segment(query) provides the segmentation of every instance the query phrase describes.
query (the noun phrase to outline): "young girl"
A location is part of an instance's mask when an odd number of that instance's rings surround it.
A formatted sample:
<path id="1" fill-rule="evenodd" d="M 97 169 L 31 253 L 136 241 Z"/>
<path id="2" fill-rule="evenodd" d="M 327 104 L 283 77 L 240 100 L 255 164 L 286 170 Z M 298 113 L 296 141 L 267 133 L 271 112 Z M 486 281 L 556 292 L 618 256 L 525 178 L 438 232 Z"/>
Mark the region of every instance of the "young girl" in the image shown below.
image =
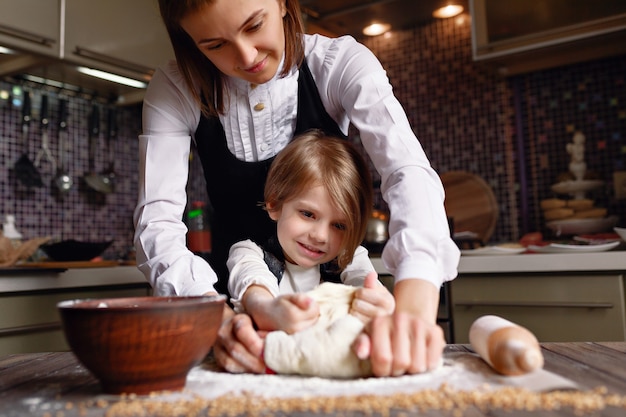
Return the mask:
<path id="1" fill-rule="evenodd" d="M 247 239 L 262 242 L 274 233 L 275 225 L 258 203 L 262 201 L 266 175 L 273 158 L 295 135 L 316 127 L 333 136 L 347 135 L 350 122 L 359 132 L 363 145 L 381 177 L 381 192 L 390 209 L 389 239 L 382 253 L 383 262 L 395 279 L 394 295 L 397 306 L 393 314 L 375 317 L 354 347 L 360 357 L 370 357 L 374 375 L 383 376 L 422 372 L 438 366 L 445 343 L 442 330 L 436 325 L 440 285 L 456 277 L 460 251 L 451 239 L 444 204 L 443 187 L 419 143 L 378 59 L 366 48 L 349 36 L 334 38 L 304 34 L 298 0 L 159 0 L 160 10 L 177 58 L 155 72 L 143 101 L 143 131 L 139 138 L 140 162 L 139 195 L 134 217 L 138 265 L 151 283 L 156 295 L 227 293 L 228 271 L 226 265 L 229 248 L 236 242 Z M 187 201 L 186 191 L 190 146 L 193 139 L 202 164 L 214 215 L 211 266 L 186 248 L 183 216 Z M 232 372 L 265 372 L 261 354 L 263 342 L 248 316 L 227 310 L 214 349 L 215 357 L 224 368 Z M 358 298 L 366 303 L 372 291 L 362 291 Z"/>
<path id="2" fill-rule="evenodd" d="M 296 138 L 279 153 L 269 171 L 265 187 L 265 206 L 270 218 L 277 223 L 277 233 L 261 246 L 249 240 L 236 243 L 231 249 L 227 264 L 230 271 L 229 289 L 236 312 L 248 312 L 260 330 L 282 330 L 288 333 L 293 333 L 308 327 L 318 319 L 319 309 L 311 299 L 300 294 L 316 287 L 323 281 L 338 282 L 348 285 L 363 287 L 366 275 L 371 275 L 370 280 L 376 280 L 377 276 L 366 249 L 361 246 L 372 209 L 372 197 L 371 180 L 366 163 L 356 149 L 347 141 L 326 136 L 321 131 L 310 131 Z M 358 309 L 361 303 L 355 302 L 351 312 L 367 322 L 378 314 L 392 314 L 395 304 L 392 296 L 382 284 L 374 285 L 369 284 L 378 291 L 377 304 L 364 311 Z"/>

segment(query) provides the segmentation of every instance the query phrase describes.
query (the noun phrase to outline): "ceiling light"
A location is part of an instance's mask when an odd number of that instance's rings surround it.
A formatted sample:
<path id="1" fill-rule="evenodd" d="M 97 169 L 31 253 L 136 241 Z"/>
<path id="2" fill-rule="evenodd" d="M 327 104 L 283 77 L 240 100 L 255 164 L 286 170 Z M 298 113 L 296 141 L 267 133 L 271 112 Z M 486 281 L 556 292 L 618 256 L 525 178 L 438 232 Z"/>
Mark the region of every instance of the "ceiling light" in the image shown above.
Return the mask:
<path id="1" fill-rule="evenodd" d="M 103 79 L 127 86 L 138 88 L 146 88 L 147 84 L 144 82 L 129 78 L 106 72 L 98 70 L 85 67 L 78 67 L 77 70 L 84 74 Z"/>
<path id="2" fill-rule="evenodd" d="M 437 9 L 433 13 L 433 17 L 438 18 L 446 18 L 453 17 L 463 12 L 464 8 L 459 5 L 448 5 Z"/>
<path id="3" fill-rule="evenodd" d="M 391 25 L 384 23 L 373 23 L 368 26 L 366 26 L 363 30 L 363 34 L 364 34 L 368 36 L 377 36 L 382 34 L 385 33 L 391 29 Z"/>

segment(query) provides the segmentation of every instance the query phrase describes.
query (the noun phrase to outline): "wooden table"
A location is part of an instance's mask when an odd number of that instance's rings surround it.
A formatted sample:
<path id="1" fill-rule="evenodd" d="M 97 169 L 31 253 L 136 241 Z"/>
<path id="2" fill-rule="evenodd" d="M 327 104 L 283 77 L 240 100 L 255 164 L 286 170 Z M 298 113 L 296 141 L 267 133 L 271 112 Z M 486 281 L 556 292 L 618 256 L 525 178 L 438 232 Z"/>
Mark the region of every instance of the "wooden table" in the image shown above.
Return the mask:
<path id="1" fill-rule="evenodd" d="M 67 417 L 82 416 L 112 416 L 166 415 L 203 416 L 228 414 L 217 410 L 211 404 L 201 403 L 190 406 L 177 414 L 170 408 L 162 406 L 148 410 L 146 404 L 159 401 L 158 395 L 153 397 L 114 396 L 102 394 L 98 383 L 85 368 L 81 366 L 71 352 L 56 352 L 12 355 L 0 359 L 0 417 L 19 416 Z M 583 411 L 582 415 L 605 416 L 626 416 L 626 342 L 582 343 L 542 343 L 545 360 L 545 369 L 577 382 L 582 390 L 565 394 L 571 396 L 580 394 L 591 410 Z M 300 409 L 293 412 L 286 412 L 278 406 L 261 413 L 248 412 L 247 415 L 296 416 L 330 415 L 337 416 L 388 416 L 404 417 L 420 415 L 457 417 L 504 416 L 508 417 L 546 415 L 554 417 L 563 416 L 576 416 L 575 409 L 567 405 L 559 410 L 508 410 L 501 406 L 453 405 L 447 410 L 431 409 L 423 405 L 397 402 L 383 409 L 375 406 L 371 399 L 363 398 L 356 401 L 361 407 L 324 412 L 306 408 L 307 401 L 300 401 Z M 467 345 L 448 345 L 445 353 L 472 351 Z M 554 399 L 557 393 L 532 394 L 546 396 L 544 400 Z M 138 407 L 141 412 L 131 413 L 130 406 Z M 620 402 L 618 406 L 606 405 L 612 401 Z M 129 407 L 119 408 L 125 402 Z M 604 391 L 597 388 L 605 387 Z"/>

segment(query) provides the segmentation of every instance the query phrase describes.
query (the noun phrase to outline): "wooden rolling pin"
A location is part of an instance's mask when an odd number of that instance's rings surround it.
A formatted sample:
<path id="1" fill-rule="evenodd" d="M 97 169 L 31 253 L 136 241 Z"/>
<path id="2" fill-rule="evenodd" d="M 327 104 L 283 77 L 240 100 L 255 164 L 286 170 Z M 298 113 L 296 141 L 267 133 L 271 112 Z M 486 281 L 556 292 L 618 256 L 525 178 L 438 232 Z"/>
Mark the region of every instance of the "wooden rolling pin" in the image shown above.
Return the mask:
<path id="1" fill-rule="evenodd" d="M 544 359 L 536 337 L 526 328 L 498 316 L 486 315 L 475 320 L 469 331 L 469 339 L 473 349 L 498 373 L 511 376 L 528 373 L 543 367 Z"/>

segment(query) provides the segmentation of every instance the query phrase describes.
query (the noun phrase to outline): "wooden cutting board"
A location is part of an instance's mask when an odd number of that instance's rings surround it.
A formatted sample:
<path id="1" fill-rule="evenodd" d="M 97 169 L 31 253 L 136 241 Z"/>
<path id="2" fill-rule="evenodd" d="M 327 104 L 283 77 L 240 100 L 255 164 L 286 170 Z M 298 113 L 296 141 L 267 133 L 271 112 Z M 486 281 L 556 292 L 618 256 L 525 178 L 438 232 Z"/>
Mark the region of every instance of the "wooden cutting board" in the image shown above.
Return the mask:
<path id="1" fill-rule="evenodd" d="M 467 231 L 476 233 L 481 241 L 486 243 L 492 235 L 498 218 L 498 204 L 492 189 L 483 179 L 476 175 L 465 171 L 450 171 L 440 175 L 446 194 L 444 205 L 448 216 L 453 218 L 455 233 Z"/>

